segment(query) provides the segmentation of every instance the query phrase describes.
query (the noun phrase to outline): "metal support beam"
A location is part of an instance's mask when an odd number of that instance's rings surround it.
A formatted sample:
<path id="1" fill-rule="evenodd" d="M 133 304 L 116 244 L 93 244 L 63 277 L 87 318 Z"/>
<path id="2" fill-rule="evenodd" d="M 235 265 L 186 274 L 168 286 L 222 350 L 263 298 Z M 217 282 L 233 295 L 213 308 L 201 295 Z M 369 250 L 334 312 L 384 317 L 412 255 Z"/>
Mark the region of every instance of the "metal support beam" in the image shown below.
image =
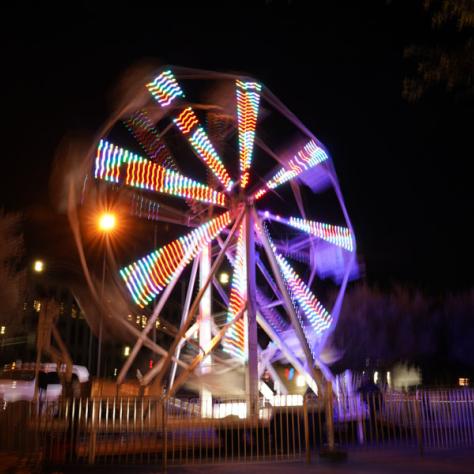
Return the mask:
<path id="1" fill-rule="evenodd" d="M 208 348 L 212 337 L 211 330 L 211 313 L 212 309 L 211 296 L 212 285 L 208 285 L 205 289 L 199 304 L 199 315 L 198 319 L 199 331 L 199 345 L 204 348 Z M 199 274 L 199 281 L 200 289 L 202 289 L 205 283 L 209 278 L 211 266 L 211 260 L 212 246 L 210 242 L 202 249 L 200 257 Z M 212 414 L 212 393 L 201 384 L 200 391 L 201 416 L 205 417 Z M 200 374 L 206 374 L 210 372 L 211 368 L 211 354 L 200 361 Z"/>
<path id="2" fill-rule="evenodd" d="M 189 376 L 212 351 L 216 346 L 225 334 L 228 329 L 240 319 L 243 315 L 245 311 L 245 306 L 231 321 L 227 323 L 222 327 L 217 335 L 212 338 L 209 345 L 204 352 L 197 355 L 186 370 L 181 373 L 177 379 L 175 383 L 169 390 L 164 399 L 169 399 L 176 391 L 186 380 Z"/>
<path id="3" fill-rule="evenodd" d="M 146 327 L 144 328 L 134 346 L 130 354 L 122 368 L 117 379 L 117 384 L 120 385 L 123 381 L 130 367 L 142 346 L 145 339 L 152 328 L 155 324 L 157 318 L 172 292 L 184 269 L 182 265 L 171 281 L 166 287 L 158 303 L 155 307 L 152 314 L 148 320 Z"/>
<path id="4" fill-rule="evenodd" d="M 257 333 L 256 310 L 256 283 L 255 260 L 254 214 L 253 205 L 247 205 L 245 216 L 245 223 L 244 227 L 245 231 L 246 265 L 247 286 L 246 290 L 247 302 L 247 337 L 248 368 L 246 380 L 247 392 L 250 401 L 249 408 L 249 412 L 252 417 L 257 413 L 255 404 L 258 396 L 258 348 Z"/>
<path id="5" fill-rule="evenodd" d="M 188 313 L 194 288 L 198 267 L 200 255 L 198 254 L 194 259 L 188 286 L 184 304 L 182 313 L 181 318 L 180 327 L 183 325 L 187 314 Z M 170 386 L 173 384 L 176 373 L 177 365 L 173 360 L 170 376 Z M 179 359 L 181 349 L 183 344 L 177 346 L 174 356 Z"/>
<path id="6" fill-rule="evenodd" d="M 156 353 L 162 356 L 165 356 L 169 353 L 165 349 L 157 344 L 147 337 L 143 341 L 143 345 L 151 350 Z M 139 336 L 143 333 L 125 320 L 120 318 L 116 318 L 126 329 L 137 337 L 141 337 Z M 180 361 L 173 356 L 172 360 L 175 360 L 177 364 L 184 368 L 188 368 L 188 364 L 184 363 L 185 362 Z"/>
<path id="7" fill-rule="evenodd" d="M 308 385 L 315 394 L 318 394 L 318 390 L 316 381 L 314 379 L 313 375 L 309 373 L 301 362 L 288 347 L 282 339 L 278 335 L 259 312 L 257 312 L 257 319 L 259 324 L 262 328 L 267 334 L 270 338 L 278 347 L 282 352 L 291 364 L 298 372 L 305 375 L 305 379 Z"/>
<path id="8" fill-rule="evenodd" d="M 156 375 L 157 377 L 156 383 L 160 384 L 163 377 L 167 370 L 168 370 L 172 355 L 175 351 L 177 346 L 190 324 L 198 308 L 201 299 L 207 287 L 210 283 L 214 275 L 219 267 L 227 249 L 244 216 L 244 209 L 241 210 L 233 226 L 231 231 L 228 235 L 225 243 L 215 260 L 211 269 L 209 276 L 204 285 L 199 292 L 189 311 L 189 312 L 183 325 L 179 330 L 166 358 L 161 368 L 156 366 L 151 369 L 144 377 L 144 381 L 147 385 Z"/>
<path id="9" fill-rule="evenodd" d="M 255 210 L 253 212 L 257 231 L 272 269 L 273 274 L 284 301 L 286 309 L 291 321 L 306 358 L 307 363 L 314 375 L 314 378 L 321 387 L 322 389 L 322 378 L 316 370 L 314 366 L 314 362 L 312 353 L 296 314 L 290 297 L 281 276 L 279 267 L 269 241 L 263 229 Z"/>

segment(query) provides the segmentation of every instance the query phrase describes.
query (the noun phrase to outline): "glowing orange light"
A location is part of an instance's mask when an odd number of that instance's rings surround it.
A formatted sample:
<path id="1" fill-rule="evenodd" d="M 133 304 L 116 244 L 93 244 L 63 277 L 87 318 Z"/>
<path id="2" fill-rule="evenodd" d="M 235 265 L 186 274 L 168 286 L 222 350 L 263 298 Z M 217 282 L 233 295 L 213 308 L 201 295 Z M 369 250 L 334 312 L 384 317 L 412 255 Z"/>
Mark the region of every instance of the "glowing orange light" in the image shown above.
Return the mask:
<path id="1" fill-rule="evenodd" d="M 109 232 L 113 230 L 116 226 L 116 216 L 111 213 L 107 212 L 100 215 L 99 220 L 99 229 L 104 232 Z"/>

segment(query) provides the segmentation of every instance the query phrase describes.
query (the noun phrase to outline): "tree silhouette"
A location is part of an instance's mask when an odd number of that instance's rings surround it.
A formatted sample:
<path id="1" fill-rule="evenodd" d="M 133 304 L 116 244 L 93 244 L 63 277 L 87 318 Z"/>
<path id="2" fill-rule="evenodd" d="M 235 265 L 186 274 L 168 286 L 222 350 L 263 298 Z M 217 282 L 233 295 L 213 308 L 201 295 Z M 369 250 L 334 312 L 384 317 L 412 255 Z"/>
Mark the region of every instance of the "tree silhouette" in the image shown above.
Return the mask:
<path id="1" fill-rule="evenodd" d="M 6 213 L 0 210 L 0 325 L 6 327 L 9 334 L 14 332 L 21 324 L 20 312 L 19 311 L 23 301 L 25 281 L 25 271 L 20 269 L 21 261 L 24 252 L 23 237 L 20 231 L 21 215 L 13 213 Z"/>
<path id="2" fill-rule="evenodd" d="M 419 99 L 431 88 L 438 85 L 444 86 L 446 90 L 455 94 L 459 97 L 473 99 L 474 47 L 473 31 L 474 25 L 474 0 L 424 0 L 425 8 L 430 16 L 435 38 L 429 44 L 419 45 L 412 45 L 405 49 L 404 55 L 415 63 L 416 73 L 406 78 L 403 85 L 403 97 L 410 101 L 415 101 Z"/>

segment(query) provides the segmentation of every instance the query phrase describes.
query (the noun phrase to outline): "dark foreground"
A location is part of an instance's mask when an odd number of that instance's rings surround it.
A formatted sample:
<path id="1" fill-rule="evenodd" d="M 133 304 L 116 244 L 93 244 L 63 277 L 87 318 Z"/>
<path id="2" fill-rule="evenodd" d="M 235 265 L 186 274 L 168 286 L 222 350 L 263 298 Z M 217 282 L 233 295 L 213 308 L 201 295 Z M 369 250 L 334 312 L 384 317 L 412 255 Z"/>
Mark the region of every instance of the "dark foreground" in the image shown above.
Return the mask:
<path id="1" fill-rule="evenodd" d="M 371 451 L 349 451 L 347 462 L 334 462 L 314 456 L 309 465 L 300 461 L 288 462 L 280 461 L 261 463 L 211 464 L 179 466 L 169 466 L 167 472 L 171 474 L 186 473 L 222 474 L 226 473 L 265 474 L 271 474 L 316 473 L 320 474 L 341 473 L 361 474 L 370 473 L 396 474 L 407 473 L 474 473 L 474 452 L 470 450 L 439 450 L 426 452 L 424 456 L 420 456 L 416 450 L 387 450 L 380 449 Z M 66 468 L 43 469 L 37 466 L 30 466 L 11 456 L 1 455 L 0 460 L 0 473 L 11 473 L 85 473 L 112 472 L 117 474 L 124 473 L 163 473 L 161 465 L 144 467 L 134 466 L 101 466 L 89 467 L 84 465 Z"/>

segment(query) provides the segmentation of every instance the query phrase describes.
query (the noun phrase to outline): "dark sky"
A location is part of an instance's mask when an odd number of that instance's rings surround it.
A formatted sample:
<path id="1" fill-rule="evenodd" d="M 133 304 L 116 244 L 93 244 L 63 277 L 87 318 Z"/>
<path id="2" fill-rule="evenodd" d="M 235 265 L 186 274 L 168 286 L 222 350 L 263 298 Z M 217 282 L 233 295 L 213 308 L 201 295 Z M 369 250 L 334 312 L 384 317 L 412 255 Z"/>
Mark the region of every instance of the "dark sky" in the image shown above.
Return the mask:
<path id="1" fill-rule="evenodd" d="M 139 61 L 150 58 L 159 63 L 222 71 L 244 71 L 260 80 L 288 106 L 329 149 L 333 158 L 370 282 L 382 284 L 397 282 L 436 290 L 469 288 L 474 284 L 471 221 L 474 214 L 469 164 L 472 159 L 472 107 L 438 90 L 415 105 L 401 99 L 402 79 L 413 70 L 402 54 L 410 44 L 431 44 L 435 39 L 419 1 L 326 2 L 326 7 L 309 8 L 305 2 L 258 2 L 239 7 L 237 2 L 229 2 L 227 9 L 186 8 L 170 11 L 146 8 L 117 12 L 98 11 L 86 3 L 75 3 L 77 11 L 37 11 L 26 8 L 4 15 L 2 51 L 3 170 L 0 203 L 6 210 L 20 210 L 25 213 L 28 255 L 54 255 L 57 237 L 70 238 L 53 215 L 48 189 L 52 159 L 63 136 L 80 130 L 92 135 L 110 114 L 111 93 L 120 76 Z"/>

